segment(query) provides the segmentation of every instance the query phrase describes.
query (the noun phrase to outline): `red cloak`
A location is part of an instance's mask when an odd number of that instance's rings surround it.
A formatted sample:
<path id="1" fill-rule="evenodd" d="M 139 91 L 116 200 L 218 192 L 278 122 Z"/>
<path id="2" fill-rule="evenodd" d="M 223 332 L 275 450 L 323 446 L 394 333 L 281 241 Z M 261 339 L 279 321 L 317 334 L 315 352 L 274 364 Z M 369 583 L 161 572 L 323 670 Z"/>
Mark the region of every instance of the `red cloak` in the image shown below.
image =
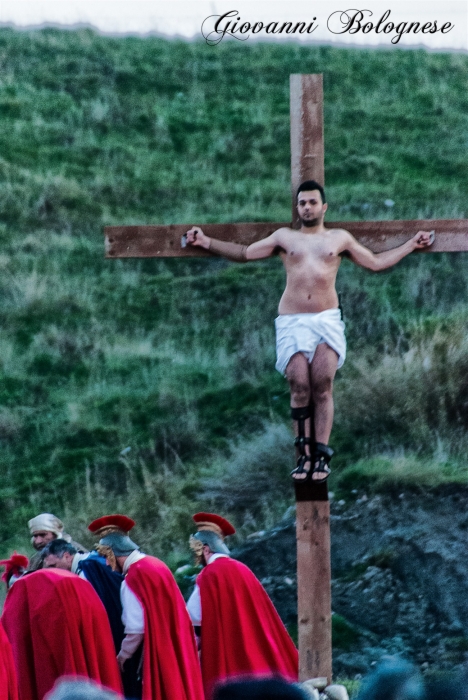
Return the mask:
<path id="1" fill-rule="evenodd" d="M 298 653 L 272 602 L 256 577 L 244 564 L 227 557 L 221 557 L 204 568 L 197 578 L 197 583 L 200 589 L 202 614 L 201 635 L 201 667 L 206 699 L 211 698 L 216 683 L 232 676 L 249 675 L 279 675 L 290 681 L 298 681 Z"/>
<path id="2" fill-rule="evenodd" d="M 121 694 L 122 688 L 109 622 L 103 604 L 90 584 L 76 575 L 60 569 L 42 569 L 25 576 L 15 582 L 9 591 L 5 603 L 2 621 L 12 647 L 17 673 L 20 700 L 42 700 L 45 694 L 51 690 L 56 680 L 62 675 L 87 677 Z"/>
<path id="3" fill-rule="evenodd" d="M 171 572 L 163 562 L 151 556 L 147 556 L 130 565 L 125 581 L 144 608 L 145 630 L 143 648 L 143 700 L 203 700 L 203 689 L 193 627 L 187 612 L 183 598 Z"/>
<path id="4" fill-rule="evenodd" d="M 18 700 L 18 694 L 16 674 L 11 646 L 7 636 L 0 622 L 0 700 Z"/>

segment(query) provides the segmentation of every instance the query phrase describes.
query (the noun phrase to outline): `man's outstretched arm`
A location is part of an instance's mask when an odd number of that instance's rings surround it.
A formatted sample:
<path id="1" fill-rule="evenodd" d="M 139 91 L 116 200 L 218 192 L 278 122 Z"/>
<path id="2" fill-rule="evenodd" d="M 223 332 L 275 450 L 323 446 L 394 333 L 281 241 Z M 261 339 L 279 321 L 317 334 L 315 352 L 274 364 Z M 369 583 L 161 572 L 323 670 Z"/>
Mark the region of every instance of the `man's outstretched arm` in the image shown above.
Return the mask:
<path id="1" fill-rule="evenodd" d="M 374 253 L 364 246 L 359 243 L 355 238 L 348 233 L 349 240 L 347 240 L 345 248 L 343 252 L 348 254 L 351 260 L 357 264 L 367 269 L 374 271 L 381 271 L 394 265 L 415 250 L 427 248 L 432 244 L 434 239 L 433 232 L 420 231 L 399 247 L 380 253 Z"/>
<path id="2" fill-rule="evenodd" d="M 192 227 L 186 234 L 187 245 L 202 247 L 212 253 L 237 262 L 244 262 L 266 258 L 273 255 L 278 247 L 276 232 L 264 239 L 247 246 L 232 242 L 222 241 L 206 236 L 200 227 Z"/>

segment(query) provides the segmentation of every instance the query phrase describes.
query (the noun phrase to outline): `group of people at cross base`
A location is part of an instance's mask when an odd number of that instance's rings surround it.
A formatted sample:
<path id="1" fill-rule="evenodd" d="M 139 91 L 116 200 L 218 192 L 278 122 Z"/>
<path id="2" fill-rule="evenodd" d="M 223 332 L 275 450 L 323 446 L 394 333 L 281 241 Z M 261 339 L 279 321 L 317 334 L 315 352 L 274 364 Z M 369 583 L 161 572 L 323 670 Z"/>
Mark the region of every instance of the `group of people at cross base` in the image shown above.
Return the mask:
<path id="1" fill-rule="evenodd" d="M 280 677 L 291 682 L 297 681 L 298 671 L 297 651 L 268 595 L 250 569 L 232 558 L 224 540 L 235 532 L 234 527 L 218 514 L 198 513 L 192 517 L 198 530 L 190 537 L 190 546 L 201 569 L 187 605 L 170 570 L 161 560 L 142 552 L 129 535 L 136 522 L 124 515 L 108 515 L 93 521 L 88 528 L 98 542 L 91 553 L 65 533 L 63 523 L 52 514 L 42 514 L 28 521 L 36 554 L 30 559 L 16 553 L 0 564 L 6 568 L 3 577 L 8 589 L 0 625 L 0 700 L 43 700 L 62 676 L 86 677 L 128 698 L 147 700 L 211 700 L 219 684 L 238 677 Z"/>

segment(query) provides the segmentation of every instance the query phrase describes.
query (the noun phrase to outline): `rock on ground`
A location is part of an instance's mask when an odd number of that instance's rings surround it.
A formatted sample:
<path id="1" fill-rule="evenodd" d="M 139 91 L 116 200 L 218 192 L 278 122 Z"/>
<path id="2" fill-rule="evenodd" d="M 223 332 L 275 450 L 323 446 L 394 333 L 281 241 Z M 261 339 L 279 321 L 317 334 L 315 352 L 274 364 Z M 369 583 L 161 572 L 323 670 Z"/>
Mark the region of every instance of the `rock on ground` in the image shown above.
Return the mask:
<path id="1" fill-rule="evenodd" d="M 467 548 L 468 512 L 468 489 L 452 488 L 433 493 L 410 493 L 363 497 L 363 493 L 357 494 L 345 502 L 331 503 L 332 555 L 332 605 L 334 613 L 342 616 L 347 632 L 344 636 L 337 633 L 334 642 L 334 674 L 349 676 L 367 672 L 382 655 L 398 653 L 419 664 L 424 669 L 447 669 L 464 663 L 468 655 L 468 563 Z M 269 593 L 286 624 L 296 622 L 296 554 L 294 521 L 289 517 L 272 530 L 250 538 L 247 543 L 233 554 L 255 571 Z M 335 646 L 336 638 L 341 646 Z"/>

